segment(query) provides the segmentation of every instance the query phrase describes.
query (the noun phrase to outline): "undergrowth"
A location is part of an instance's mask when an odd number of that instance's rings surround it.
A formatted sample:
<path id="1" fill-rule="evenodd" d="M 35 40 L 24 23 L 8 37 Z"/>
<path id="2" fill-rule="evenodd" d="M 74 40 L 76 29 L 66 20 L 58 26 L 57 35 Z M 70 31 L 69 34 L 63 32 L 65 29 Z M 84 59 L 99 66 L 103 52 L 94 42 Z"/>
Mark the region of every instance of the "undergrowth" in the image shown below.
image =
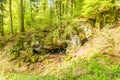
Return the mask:
<path id="1" fill-rule="evenodd" d="M 53 75 L 52 72 L 41 77 L 37 75 L 27 75 L 21 74 L 9 73 L 4 76 L 7 76 L 7 80 L 119 80 L 120 78 L 120 63 L 118 62 L 112 62 L 112 57 L 109 56 L 105 54 L 100 54 L 93 56 L 91 59 L 87 60 L 83 59 L 79 59 L 76 61 L 68 61 L 63 64 L 61 64 L 61 66 L 53 71 L 54 73 Z"/>

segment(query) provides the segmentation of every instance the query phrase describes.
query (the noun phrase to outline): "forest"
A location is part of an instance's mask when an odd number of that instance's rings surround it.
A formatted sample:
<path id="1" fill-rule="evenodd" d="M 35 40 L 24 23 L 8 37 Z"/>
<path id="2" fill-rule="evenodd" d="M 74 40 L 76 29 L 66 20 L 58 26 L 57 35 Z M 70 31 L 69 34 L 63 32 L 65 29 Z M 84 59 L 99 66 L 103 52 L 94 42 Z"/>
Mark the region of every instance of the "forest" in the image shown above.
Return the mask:
<path id="1" fill-rule="evenodd" d="M 120 22 L 120 0 L 0 0 L 0 80 L 120 80 Z"/>

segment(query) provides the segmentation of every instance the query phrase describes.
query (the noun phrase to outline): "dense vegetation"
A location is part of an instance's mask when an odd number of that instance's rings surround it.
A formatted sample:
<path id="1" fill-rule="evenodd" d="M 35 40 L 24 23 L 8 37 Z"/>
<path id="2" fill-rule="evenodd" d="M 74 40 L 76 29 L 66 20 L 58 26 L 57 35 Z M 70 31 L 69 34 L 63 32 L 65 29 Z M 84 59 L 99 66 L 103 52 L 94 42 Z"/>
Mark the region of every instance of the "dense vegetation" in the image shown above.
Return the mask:
<path id="1" fill-rule="evenodd" d="M 0 80 L 119 80 L 120 78 L 120 41 L 119 43 L 120 35 L 120 0 L 0 0 Z"/>

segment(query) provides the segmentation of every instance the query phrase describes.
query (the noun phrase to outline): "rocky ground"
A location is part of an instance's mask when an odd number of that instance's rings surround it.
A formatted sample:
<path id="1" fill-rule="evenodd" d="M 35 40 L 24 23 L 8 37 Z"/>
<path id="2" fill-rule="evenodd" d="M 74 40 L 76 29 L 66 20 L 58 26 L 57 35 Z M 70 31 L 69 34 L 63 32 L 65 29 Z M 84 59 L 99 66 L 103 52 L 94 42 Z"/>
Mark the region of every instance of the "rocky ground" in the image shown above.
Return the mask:
<path id="1" fill-rule="evenodd" d="M 103 55 L 107 55 L 108 57 L 112 58 L 110 62 L 110 63 L 114 63 L 120 62 L 120 50 L 119 48 L 120 44 L 119 40 L 120 36 L 120 29 L 119 27 L 108 30 L 104 30 L 104 29 L 99 32 L 95 33 L 97 34 L 95 35 L 81 47 L 74 49 L 72 53 L 66 55 L 63 53 L 61 53 L 47 54 L 43 56 L 39 55 L 39 56 L 44 59 L 42 61 L 34 62 L 23 62 L 19 56 L 17 59 L 11 61 L 10 58 L 9 54 L 6 53 L 7 50 L 11 48 L 14 44 L 13 45 L 14 40 L 12 40 L 6 44 L 4 48 L 1 49 L 0 54 L 0 66 L 1 74 L 3 73 L 1 72 L 10 73 L 19 73 L 32 75 L 31 74 L 42 76 L 44 76 L 50 73 L 53 74 L 54 74 L 54 71 L 58 71 L 59 73 L 59 67 L 63 67 L 63 65 L 72 60 L 72 61 L 76 60 L 75 61 L 79 59 L 77 58 L 81 58 L 87 60 L 88 60 L 95 55 L 99 54 Z M 26 50 L 24 50 L 23 49 L 22 54 L 26 52 Z M 105 62 L 102 62 L 100 63 L 106 65 Z M 4 80 L 3 78 L 2 80 Z"/>

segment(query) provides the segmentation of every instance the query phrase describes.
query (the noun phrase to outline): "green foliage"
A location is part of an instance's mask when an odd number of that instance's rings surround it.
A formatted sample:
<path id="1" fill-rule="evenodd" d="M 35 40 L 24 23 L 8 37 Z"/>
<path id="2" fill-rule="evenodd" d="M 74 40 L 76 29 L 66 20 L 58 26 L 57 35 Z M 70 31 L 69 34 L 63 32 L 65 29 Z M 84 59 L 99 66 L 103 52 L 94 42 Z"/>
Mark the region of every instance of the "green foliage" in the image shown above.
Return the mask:
<path id="1" fill-rule="evenodd" d="M 32 76 L 30 75 L 17 74 L 9 74 L 11 75 L 8 77 L 12 77 L 7 80 L 20 80 L 18 79 L 27 80 L 59 80 L 61 79 L 50 76 L 41 77 L 33 75 Z"/>
<path id="2" fill-rule="evenodd" d="M 34 63 L 37 62 L 38 62 L 39 56 L 38 55 L 34 55 L 30 57 L 30 62 Z"/>
<path id="3" fill-rule="evenodd" d="M 8 53 L 6 54 L 9 54 L 10 58 L 9 62 L 10 61 L 17 59 L 20 55 L 20 52 L 18 47 L 14 46 L 6 52 Z"/>
<path id="4" fill-rule="evenodd" d="M 66 22 L 74 19 L 75 18 L 80 16 L 96 18 L 97 15 L 105 9 L 110 9 L 114 7 L 117 3 L 119 0 L 114 2 L 116 2 L 116 4 L 111 2 L 111 0 L 76 0 L 72 2 L 66 0 L 62 1 L 61 2 L 61 20 L 59 20 L 60 8 L 58 1 L 54 1 L 54 4 L 52 1 L 42 0 L 43 1 L 37 0 L 31 0 L 33 1 L 26 0 L 28 1 L 24 1 L 24 8 L 25 14 L 24 12 L 25 20 L 25 27 L 28 32 L 29 30 L 27 29 L 33 28 L 37 28 L 35 29 L 42 28 L 48 29 L 47 28 L 51 27 L 50 28 L 52 32 L 53 25 L 57 25 L 57 28 L 61 28 L 62 24 L 66 23 Z M 12 0 L 12 9 L 13 21 L 13 25 L 14 33 L 19 33 L 20 27 L 20 18 L 20 5 L 19 0 Z M 10 34 L 10 25 L 9 8 L 9 3 L 7 3 L 3 6 L 5 6 L 5 10 L 6 10 L 4 14 L 5 15 L 4 22 L 5 23 L 4 26 L 5 32 L 6 34 Z M 51 11 L 52 8 L 52 13 Z M 66 25 L 68 25 L 67 23 Z M 47 26 L 49 25 L 49 27 Z"/>
<path id="5" fill-rule="evenodd" d="M 84 3 L 82 10 L 83 15 L 87 17 L 90 17 L 95 18 L 97 14 L 99 14 L 100 11 L 107 8 L 107 9 L 112 8 L 116 5 L 115 4 L 110 2 L 110 0 L 105 1 L 107 0 L 100 0 L 102 1 L 96 0 L 85 0 Z"/>
<path id="6" fill-rule="evenodd" d="M 98 62 L 100 61 L 97 61 L 95 58 L 88 61 L 79 59 L 81 60 L 78 61 L 78 63 L 73 63 L 70 67 L 69 65 L 69 70 L 67 70 L 65 74 L 66 74 L 64 77 L 64 79 L 77 80 L 105 80 L 114 79 L 112 80 L 117 79 L 119 79 L 120 78 L 119 63 L 118 65 L 114 65 L 113 63 L 112 69 L 110 66 L 102 65 Z M 76 70 L 76 72 L 80 71 L 80 73 L 75 73 Z M 65 69 L 64 70 L 65 72 Z"/>

